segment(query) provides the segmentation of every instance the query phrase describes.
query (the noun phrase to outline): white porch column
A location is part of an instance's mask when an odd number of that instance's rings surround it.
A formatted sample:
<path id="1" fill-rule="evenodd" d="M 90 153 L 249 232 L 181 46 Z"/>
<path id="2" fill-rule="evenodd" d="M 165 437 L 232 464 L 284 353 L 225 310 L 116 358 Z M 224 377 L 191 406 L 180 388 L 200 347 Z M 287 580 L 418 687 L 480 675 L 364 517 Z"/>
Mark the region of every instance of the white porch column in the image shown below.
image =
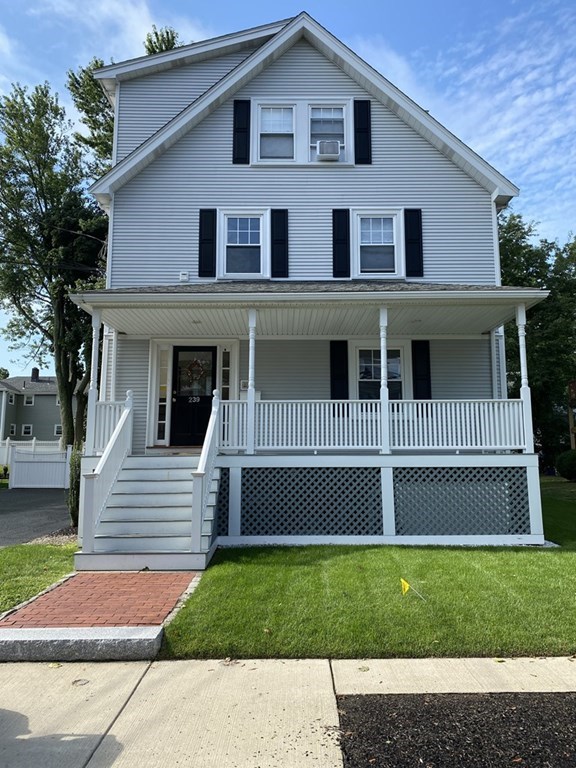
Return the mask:
<path id="1" fill-rule="evenodd" d="M 249 327 L 249 363 L 248 380 L 247 403 L 247 454 L 255 454 L 255 349 L 256 331 L 257 311 L 251 308 L 248 313 Z"/>
<path id="2" fill-rule="evenodd" d="M 387 339 L 388 311 L 387 307 L 380 307 L 380 336 L 381 370 L 380 404 L 381 412 L 381 446 L 380 453 L 385 454 L 390 454 L 389 411 L 389 393 L 387 383 Z"/>
<path id="3" fill-rule="evenodd" d="M 101 311 L 94 309 L 92 316 L 92 342 L 91 365 L 91 375 L 87 407 L 87 419 L 85 449 L 85 455 L 88 456 L 94 455 L 95 434 L 96 420 L 96 405 L 98 397 L 98 390 L 97 386 L 98 376 L 99 342 L 101 319 Z"/>
<path id="4" fill-rule="evenodd" d="M 523 405 L 524 427 L 525 433 L 526 453 L 534 453 L 533 430 L 532 419 L 531 396 L 528 379 L 525 333 L 526 319 L 526 309 L 524 304 L 519 304 L 516 309 L 516 320 L 518 332 L 521 381 L 520 395 Z"/>

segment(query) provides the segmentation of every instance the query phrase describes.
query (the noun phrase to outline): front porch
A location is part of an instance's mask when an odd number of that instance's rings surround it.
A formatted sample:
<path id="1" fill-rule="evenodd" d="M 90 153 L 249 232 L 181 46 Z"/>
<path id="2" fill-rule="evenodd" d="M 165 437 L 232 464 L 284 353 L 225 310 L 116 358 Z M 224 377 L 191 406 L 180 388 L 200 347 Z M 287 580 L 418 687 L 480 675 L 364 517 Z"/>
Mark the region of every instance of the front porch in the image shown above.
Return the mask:
<path id="1" fill-rule="evenodd" d="M 113 329 L 99 400 L 96 380 L 91 385 L 82 496 L 83 546 L 77 567 L 205 567 L 216 547 L 260 543 L 543 544 L 537 460 L 534 454 L 524 333 L 526 306 L 541 298 L 533 290 L 434 286 L 400 288 L 331 284 L 321 297 L 314 293 L 295 295 L 295 285 L 248 286 L 250 295 L 217 284 L 188 286 L 177 294 L 102 292 L 91 297 L 95 343 L 103 320 Z M 513 318 L 517 319 L 522 385 L 519 399 L 506 399 L 501 324 Z M 195 435 L 205 435 L 199 459 L 179 468 L 167 455 L 161 469 L 152 454 L 164 449 L 186 455 Z M 117 390 L 121 380 L 140 388 L 124 402 L 104 396 Z M 178 473 L 178 515 L 168 502 L 173 474 Z M 213 335 L 188 333 L 193 324 L 210 326 Z M 139 469 L 147 495 L 133 487 Z M 142 330 L 153 326 L 157 335 L 142 336 Z M 328 394 L 315 398 L 305 395 L 312 391 Z M 143 465 L 129 467 L 131 455 Z"/>

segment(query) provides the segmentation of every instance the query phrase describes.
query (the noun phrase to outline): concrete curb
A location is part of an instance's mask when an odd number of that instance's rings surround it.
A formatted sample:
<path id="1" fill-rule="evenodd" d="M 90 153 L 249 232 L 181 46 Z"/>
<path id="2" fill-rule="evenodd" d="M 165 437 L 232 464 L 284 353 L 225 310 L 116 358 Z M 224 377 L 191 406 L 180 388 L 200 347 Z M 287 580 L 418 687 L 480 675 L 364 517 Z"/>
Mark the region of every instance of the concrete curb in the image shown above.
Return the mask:
<path id="1" fill-rule="evenodd" d="M 144 627 L 45 628 L 17 629 L 1 629 L 0 634 L 0 662 L 15 661 L 124 661 L 151 660 L 155 658 L 160 649 L 163 633 L 162 626 L 148 626 Z"/>

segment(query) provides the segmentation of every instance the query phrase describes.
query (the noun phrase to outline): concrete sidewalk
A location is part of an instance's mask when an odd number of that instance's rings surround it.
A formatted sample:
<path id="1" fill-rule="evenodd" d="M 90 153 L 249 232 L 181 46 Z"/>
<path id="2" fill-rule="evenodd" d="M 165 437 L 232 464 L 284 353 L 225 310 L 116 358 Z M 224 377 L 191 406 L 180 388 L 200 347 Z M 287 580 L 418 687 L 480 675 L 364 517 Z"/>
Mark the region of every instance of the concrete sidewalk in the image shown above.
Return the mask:
<path id="1" fill-rule="evenodd" d="M 18 664 L 0 664 L 0 765 L 22 768 L 39 765 L 45 768 L 165 768 L 181 765 L 191 768 L 292 768 L 309 765 L 325 768 L 342 768 L 342 758 L 338 743 L 337 694 L 421 692 L 576 691 L 576 662 L 569 658 L 548 659 L 368 660 L 275 660 Z"/>

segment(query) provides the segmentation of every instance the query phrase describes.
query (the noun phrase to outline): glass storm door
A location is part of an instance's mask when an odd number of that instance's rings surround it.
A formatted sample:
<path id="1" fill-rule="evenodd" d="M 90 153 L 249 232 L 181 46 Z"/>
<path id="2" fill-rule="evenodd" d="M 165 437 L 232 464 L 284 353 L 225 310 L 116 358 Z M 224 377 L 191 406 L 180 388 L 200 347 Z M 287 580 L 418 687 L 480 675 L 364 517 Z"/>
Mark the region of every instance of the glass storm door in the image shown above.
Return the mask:
<path id="1" fill-rule="evenodd" d="M 170 444 L 178 446 L 202 446 L 210 416 L 212 403 L 212 393 L 216 386 L 216 365 L 217 351 L 216 347 L 175 347 L 173 362 L 172 397 L 171 427 Z"/>

